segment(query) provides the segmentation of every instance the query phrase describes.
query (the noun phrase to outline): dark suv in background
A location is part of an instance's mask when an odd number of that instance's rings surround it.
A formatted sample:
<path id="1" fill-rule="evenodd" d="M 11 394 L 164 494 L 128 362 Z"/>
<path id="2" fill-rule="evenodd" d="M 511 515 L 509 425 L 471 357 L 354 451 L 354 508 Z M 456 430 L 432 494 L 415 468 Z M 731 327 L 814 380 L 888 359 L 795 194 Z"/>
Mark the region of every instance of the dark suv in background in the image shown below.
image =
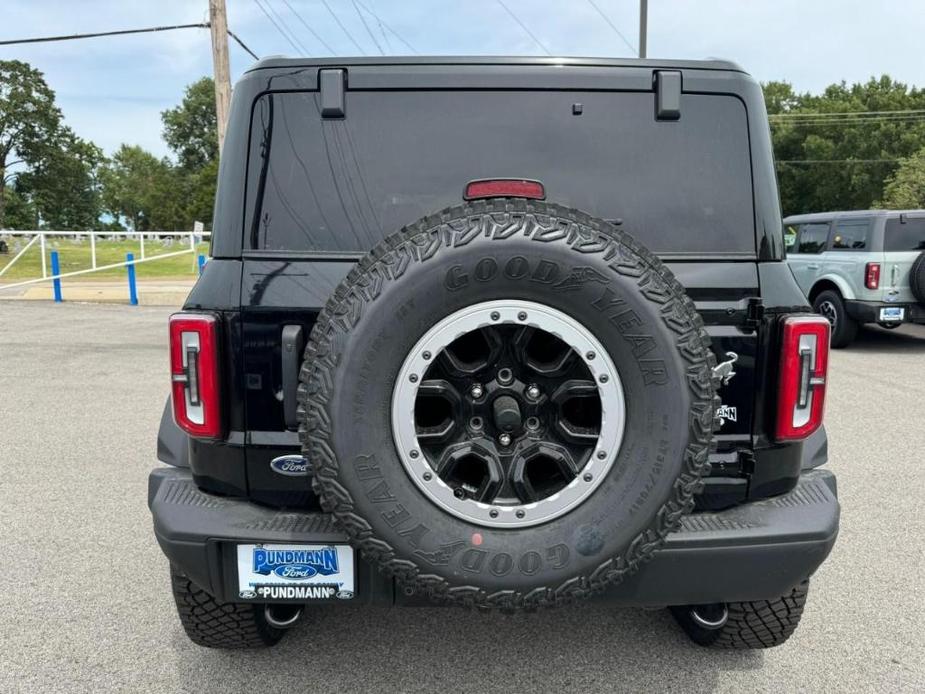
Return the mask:
<path id="1" fill-rule="evenodd" d="M 157 539 L 168 558 L 180 620 L 196 644 L 222 647 L 270 646 L 316 604 L 453 605 L 519 611 L 593 599 L 605 604 L 668 607 L 691 638 L 703 645 L 754 649 L 780 644 L 797 628 L 811 576 L 833 547 L 840 511 L 822 428 L 830 325 L 811 310 L 787 266 L 766 114 L 759 84 L 728 62 L 489 58 L 261 60 L 236 85 L 220 169 L 211 258 L 182 310 L 169 321 L 172 399 L 163 414 L 148 499 Z"/>

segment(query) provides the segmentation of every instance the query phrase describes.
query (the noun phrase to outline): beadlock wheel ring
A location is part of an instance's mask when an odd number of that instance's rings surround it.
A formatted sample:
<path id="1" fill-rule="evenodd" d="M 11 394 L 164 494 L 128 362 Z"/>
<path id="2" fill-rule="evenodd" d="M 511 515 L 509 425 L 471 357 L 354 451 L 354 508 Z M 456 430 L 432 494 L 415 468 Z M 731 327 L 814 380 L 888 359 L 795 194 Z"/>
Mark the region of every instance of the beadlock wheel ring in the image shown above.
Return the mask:
<path id="1" fill-rule="evenodd" d="M 398 456 L 412 481 L 430 501 L 457 518 L 482 526 L 498 528 L 520 528 L 533 526 L 561 517 L 587 500 L 606 478 L 619 452 L 624 433 L 626 414 L 625 398 L 619 373 L 609 355 L 597 338 L 575 319 L 556 309 L 539 303 L 519 300 L 497 300 L 472 305 L 447 316 L 431 328 L 414 346 L 404 360 L 393 390 L 391 409 L 392 430 Z M 593 378 L 600 404 L 600 425 L 597 440 L 584 464 L 567 485 L 549 496 L 530 503 L 486 503 L 470 498 L 459 498 L 454 489 L 437 474 L 433 461 L 425 454 L 418 436 L 415 418 L 415 405 L 427 370 L 448 346 L 463 335 L 485 328 L 510 325 L 533 328 L 551 334 L 569 346 Z"/>

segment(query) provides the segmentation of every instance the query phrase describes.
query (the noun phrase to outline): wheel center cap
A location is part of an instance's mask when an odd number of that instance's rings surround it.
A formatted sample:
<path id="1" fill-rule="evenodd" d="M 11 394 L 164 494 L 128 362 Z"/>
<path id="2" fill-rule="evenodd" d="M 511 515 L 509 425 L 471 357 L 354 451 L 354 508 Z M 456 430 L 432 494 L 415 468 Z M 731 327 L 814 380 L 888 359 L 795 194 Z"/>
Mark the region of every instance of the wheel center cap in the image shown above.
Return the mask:
<path id="1" fill-rule="evenodd" d="M 501 395 L 493 401 L 493 414 L 496 427 L 500 430 L 506 432 L 512 432 L 520 429 L 522 422 L 522 418 L 520 408 L 516 399 L 508 395 Z"/>

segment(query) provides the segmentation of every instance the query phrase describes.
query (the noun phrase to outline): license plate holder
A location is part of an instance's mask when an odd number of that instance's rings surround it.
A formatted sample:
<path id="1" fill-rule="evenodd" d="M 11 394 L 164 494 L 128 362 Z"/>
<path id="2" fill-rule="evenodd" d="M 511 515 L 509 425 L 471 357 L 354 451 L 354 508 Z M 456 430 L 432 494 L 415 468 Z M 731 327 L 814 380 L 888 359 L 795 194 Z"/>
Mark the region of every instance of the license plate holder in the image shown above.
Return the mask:
<path id="1" fill-rule="evenodd" d="M 236 548 L 238 598 L 245 600 L 304 602 L 337 598 L 342 599 L 352 599 L 355 595 L 355 559 L 353 547 L 343 544 L 238 544 Z"/>
<path id="2" fill-rule="evenodd" d="M 892 323 L 895 322 L 902 322 L 905 317 L 905 307 L 880 307 L 879 318 L 880 322 Z"/>

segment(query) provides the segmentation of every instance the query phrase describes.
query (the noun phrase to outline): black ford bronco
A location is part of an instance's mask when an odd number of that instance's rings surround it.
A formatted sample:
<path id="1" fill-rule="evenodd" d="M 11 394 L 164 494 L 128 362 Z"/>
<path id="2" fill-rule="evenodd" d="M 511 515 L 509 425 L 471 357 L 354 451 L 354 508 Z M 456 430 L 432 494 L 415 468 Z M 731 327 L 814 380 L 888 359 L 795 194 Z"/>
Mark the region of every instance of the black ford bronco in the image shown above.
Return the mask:
<path id="1" fill-rule="evenodd" d="M 214 648 L 272 645 L 316 604 L 453 605 L 521 611 L 591 599 L 601 604 L 668 607 L 694 642 L 729 649 L 780 645 L 796 629 L 806 600 L 808 580 L 836 542 L 839 508 L 822 425 L 830 334 L 828 321 L 813 314 L 788 268 L 765 109 L 759 85 L 733 63 L 719 62 L 493 58 L 345 60 L 269 59 L 256 64 L 236 86 L 220 169 L 211 256 L 182 311 L 169 319 L 171 396 L 162 421 L 148 499 L 157 540 L 168 558 L 180 620 L 193 642 Z"/>

